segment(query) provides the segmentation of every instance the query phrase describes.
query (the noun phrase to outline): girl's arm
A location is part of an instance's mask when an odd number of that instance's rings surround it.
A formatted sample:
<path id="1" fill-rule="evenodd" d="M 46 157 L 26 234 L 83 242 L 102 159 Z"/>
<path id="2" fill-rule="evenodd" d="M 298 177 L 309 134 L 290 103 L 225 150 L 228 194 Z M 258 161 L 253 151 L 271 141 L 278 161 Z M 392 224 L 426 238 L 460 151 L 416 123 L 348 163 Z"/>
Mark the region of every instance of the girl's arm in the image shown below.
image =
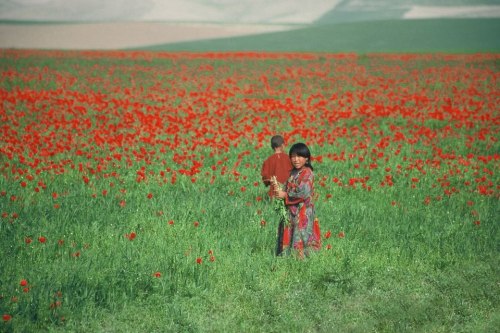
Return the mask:
<path id="1" fill-rule="evenodd" d="M 313 174 L 311 173 L 304 175 L 304 177 L 299 179 L 298 184 L 289 183 L 288 186 L 287 191 L 279 191 L 277 194 L 278 197 L 285 199 L 285 205 L 295 205 L 306 200 L 307 198 L 312 196 L 313 188 Z"/>

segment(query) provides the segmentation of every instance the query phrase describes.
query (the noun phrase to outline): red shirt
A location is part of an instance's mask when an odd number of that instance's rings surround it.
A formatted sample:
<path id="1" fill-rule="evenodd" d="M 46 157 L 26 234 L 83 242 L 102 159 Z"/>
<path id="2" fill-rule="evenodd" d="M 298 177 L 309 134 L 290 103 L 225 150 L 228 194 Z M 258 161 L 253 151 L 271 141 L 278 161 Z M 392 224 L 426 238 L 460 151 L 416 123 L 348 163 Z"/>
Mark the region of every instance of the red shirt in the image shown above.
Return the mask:
<path id="1" fill-rule="evenodd" d="M 289 156 L 285 153 L 275 153 L 269 157 L 265 160 L 262 166 L 261 173 L 262 179 L 265 185 L 267 186 L 271 185 L 270 180 L 272 176 L 276 176 L 279 183 L 284 184 L 290 176 L 290 173 L 293 168 Z M 274 187 L 270 186 L 269 191 L 269 195 L 273 197 L 273 188 Z"/>

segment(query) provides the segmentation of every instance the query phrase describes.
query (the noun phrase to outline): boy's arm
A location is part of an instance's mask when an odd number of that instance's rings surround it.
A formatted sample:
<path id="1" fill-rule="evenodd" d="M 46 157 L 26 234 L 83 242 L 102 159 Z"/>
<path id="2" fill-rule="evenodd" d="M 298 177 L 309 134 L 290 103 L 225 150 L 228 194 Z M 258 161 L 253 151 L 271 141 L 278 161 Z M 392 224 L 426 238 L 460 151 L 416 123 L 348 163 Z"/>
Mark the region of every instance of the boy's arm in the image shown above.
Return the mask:
<path id="1" fill-rule="evenodd" d="M 272 175 L 270 173 L 268 160 L 265 160 L 262 166 L 261 173 L 262 180 L 265 186 L 269 186 L 271 183 L 271 177 Z"/>

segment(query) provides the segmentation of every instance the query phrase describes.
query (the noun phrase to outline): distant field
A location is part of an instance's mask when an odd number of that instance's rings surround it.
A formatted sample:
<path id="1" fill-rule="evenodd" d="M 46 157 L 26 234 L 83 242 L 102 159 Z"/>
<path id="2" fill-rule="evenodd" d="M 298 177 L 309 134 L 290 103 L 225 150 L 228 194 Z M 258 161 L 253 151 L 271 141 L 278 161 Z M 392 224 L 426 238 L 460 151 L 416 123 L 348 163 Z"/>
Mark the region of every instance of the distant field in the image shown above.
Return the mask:
<path id="1" fill-rule="evenodd" d="M 387 20 L 318 25 L 307 28 L 283 32 L 272 33 L 249 36 L 157 45 L 145 48 L 149 50 L 174 51 L 233 51 L 326 52 L 355 52 L 359 53 L 382 52 L 445 52 L 460 53 L 483 52 L 498 52 L 500 48 L 500 40 L 497 33 L 500 29 L 500 19 L 426 19 L 424 20 Z"/>

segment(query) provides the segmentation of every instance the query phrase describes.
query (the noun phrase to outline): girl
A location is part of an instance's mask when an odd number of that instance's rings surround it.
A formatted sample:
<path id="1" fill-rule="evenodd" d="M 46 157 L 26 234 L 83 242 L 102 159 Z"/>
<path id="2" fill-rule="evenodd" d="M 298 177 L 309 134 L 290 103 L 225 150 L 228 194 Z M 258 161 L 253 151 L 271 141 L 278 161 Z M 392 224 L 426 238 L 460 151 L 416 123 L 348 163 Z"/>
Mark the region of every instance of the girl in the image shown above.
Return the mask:
<path id="1" fill-rule="evenodd" d="M 299 258 L 310 255 L 310 249 L 316 250 L 321 248 L 320 230 L 318 222 L 315 218 L 315 212 L 313 200 L 314 188 L 313 180 L 314 180 L 313 168 L 311 164 L 311 154 L 309 148 L 303 143 L 296 143 L 290 149 L 289 154 L 293 167 L 289 178 L 287 181 L 285 190 L 275 189 L 276 196 L 283 199 L 288 212 L 289 221 L 289 225 L 284 228 L 282 238 L 280 234 L 277 239 L 282 239 L 282 243 L 283 251 L 289 255 L 292 249 L 297 251 Z"/>

